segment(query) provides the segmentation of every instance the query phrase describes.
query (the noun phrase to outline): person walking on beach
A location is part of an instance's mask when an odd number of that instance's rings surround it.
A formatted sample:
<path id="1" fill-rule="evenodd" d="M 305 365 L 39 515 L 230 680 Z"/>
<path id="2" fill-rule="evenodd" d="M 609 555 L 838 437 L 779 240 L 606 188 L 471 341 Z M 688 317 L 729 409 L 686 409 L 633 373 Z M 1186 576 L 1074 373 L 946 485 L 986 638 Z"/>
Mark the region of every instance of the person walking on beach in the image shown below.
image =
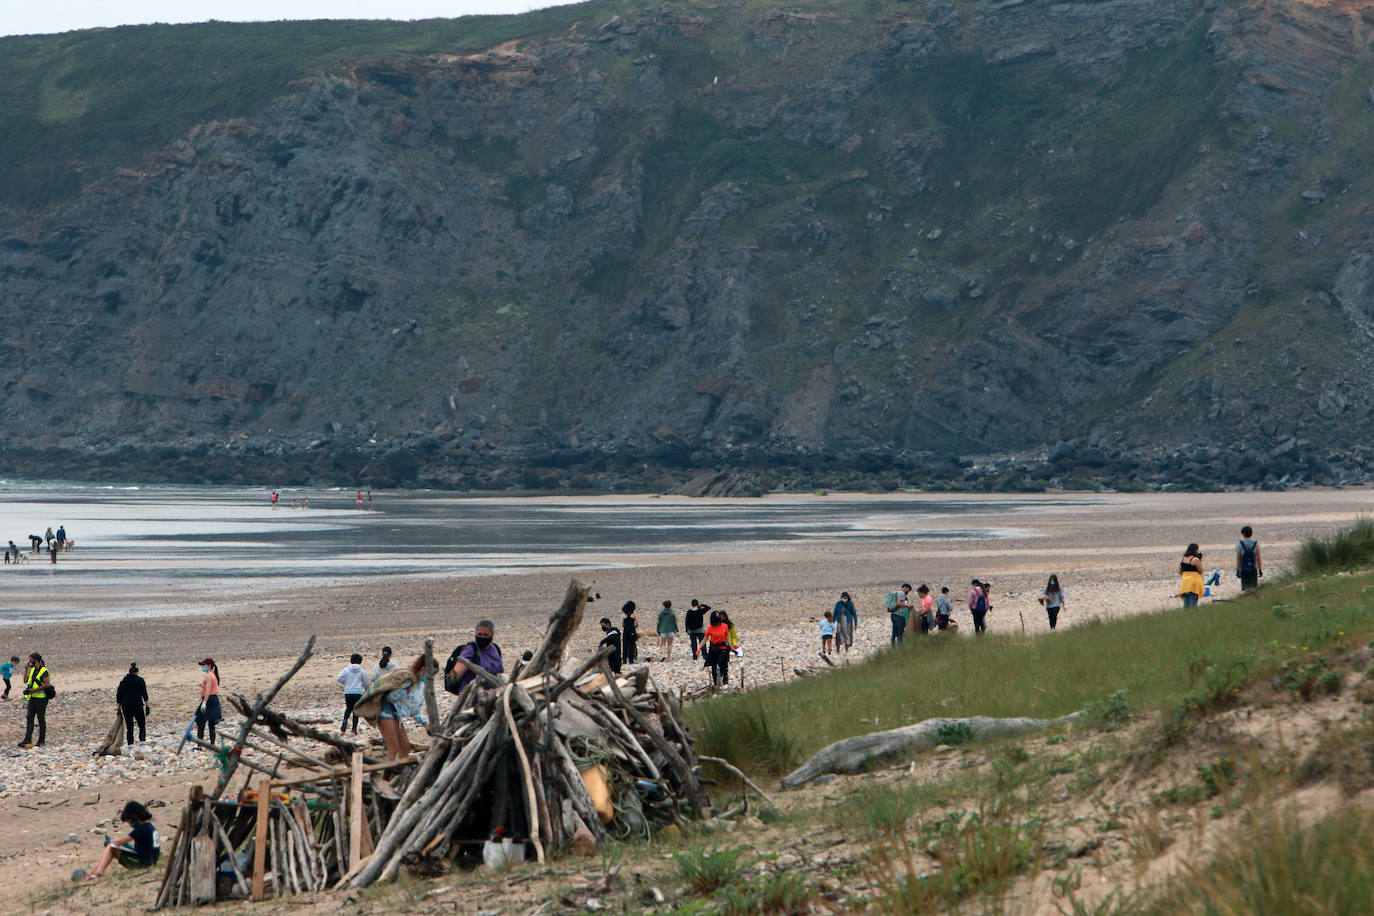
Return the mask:
<path id="1" fill-rule="evenodd" d="M 341 733 L 346 732 L 350 715 L 352 715 L 352 733 L 356 735 L 358 726 L 358 716 L 354 710 L 357 703 L 367 691 L 370 683 L 367 674 L 362 666 L 363 656 L 357 652 L 350 656 L 350 663 L 341 670 L 336 677 L 336 682 L 343 686 L 345 706 L 341 728 Z"/>
<path id="2" fill-rule="evenodd" d="M 637 626 L 636 603 L 632 600 L 626 602 L 622 607 L 622 620 L 621 624 L 622 642 L 622 660 L 624 664 L 635 664 L 637 660 Z"/>
<path id="3" fill-rule="evenodd" d="M 892 629 L 890 640 L 890 645 L 895 646 L 903 641 L 905 631 L 911 607 L 908 597 L 912 587 L 909 583 L 904 583 L 900 588 L 889 593 L 885 599 L 885 605 L 890 615 Z"/>
<path id="4" fill-rule="evenodd" d="M 832 611 L 825 611 L 823 619 L 820 624 L 821 648 L 822 655 L 829 657 L 833 648 L 833 644 L 835 632 L 835 625 Z"/>
<path id="5" fill-rule="evenodd" d="M 976 635 L 981 636 L 986 630 L 986 615 L 990 608 L 986 585 L 975 578 L 971 582 L 971 587 L 968 599 L 968 606 L 972 616 Z"/>
<path id="6" fill-rule="evenodd" d="M 392 659 L 392 648 L 389 646 L 383 646 L 379 659 L 372 672 L 369 678 L 369 683 L 373 683 L 389 672 L 395 670 L 400 666 Z"/>
<path id="7" fill-rule="evenodd" d="M 659 637 L 659 649 L 662 661 L 670 660 L 672 647 L 678 628 L 677 617 L 670 600 L 663 600 L 663 608 L 659 611 L 656 624 L 656 631 Z"/>
<path id="8" fill-rule="evenodd" d="M 134 725 L 138 727 L 138 739 L 140 744 L 146 743 L 146 717 L 151 709 L 145 680 L 140 676 L 136 663 L 131 663 L 129 670 L 117 687 L 116 696 L 116 703 L 125 724 L 127 746 L 134 745 Z"/>
<path id="9" fill-rule="evenodd" d="M 613 674 L 619 675 L 622 668 L 621 641 L 621 633 L 612 623 L 609 618 L 603 617 L 600 621 L 600 628 L 603 633 L 603 637 L 598 644 L 597 648 L 609 647 L 611 651 L 607 658 L 608 665 Z"/>
<path id="10" fill-rule="evenodd" d="M 279 496 L 278 492 L 274 490 L 271 493 L 269 497 L 270 504 L 272 509 L 277 509 L 279 504 Z"/>
<path id="11" fill-rule="evenodd" d="M 19 664 L 20 660 L 18 656 L 11 656 L 8 662 L 0 664 L 0 678 L 4 683 L 4 688 L 3 695 L 0 695 L 0 700 L 9 700 L 12 687 L 11 681 L 15 667 Z"/>
<path id="12" fill-rule="evenodd" d="M 705 638 L 707 667 L 711 670 L 712 689 L 718 689 L 721 685 L 729 683 L 728 671 L 731 648 L 729 628 L 723 611 L 713 611 L 710 617 L 710 625 L 706 628 Z"/>
<path id="13" fill-rule="evenodd" d="M 697 659 L 700 647 L 703 642 L 706 624 L 706 615 L 711 609 L 709 605 L 703 605 L 696 599 L 692 599 L 688 610 L 684 616 L 684 627 L 688 636 L 693 659 Z"/>
<path id="14" fill-rule="evenodd" d="M 1198 544 L 1190 543 L 1185 549 L 1179 568 L 1181 581 L 1178 595 L 1182 600 L 1183 609 L 1195 609 L 1204 590 L 1202 571 L 1203 567 L 1202 554 Z"/>
<path id="15" fill-rule="evenodd" d="M 48 542 L 48 548 L 50 556 L 50 561 L 53 566 L 57 563 L 58 545 L 59 542 L 54 538 Z"/>
<path id="16" fill-rule="evenodd" d="M 848 654 L 853 645 L 854 631 L 857 624 L 857 612 L 853 601 L 847 591 L 842 591 L 832 611 L 832 616 L 835 628 L 835 641 L 836 651 L 843 649 L 844 653 Z"/>
<path id="17" fill-rule="evenodd" d="M 25 736 L 18 746 L 25 749 L 36 745 L 32 742 L 35 724 L 38 729 L 38 740 L 36 746 L 41 747 L 46 743 L 46 710 L 51 694 L 51 677 L 42 657 L 38 652 L 30 653 L 24 674 L 25 686 L 23 693 L 26 698 L 26 731 Z"/>
<path id="18" fill-rule="evenodd" d="M 1263 575 L 1260 545 L 1253 535 L 1252 526 L 1246 525 L 1241 530 L 1241 537 L 1236 546 L 1236 575 L 1241 581 L 1242 591 L 1258 587 L 1258 578 Z"/>
<path id="19" fill-rule="evenodd" d="M 1043 593 L 1038 599 L 1047 611 L 1049 626 L 1052 631 L 1056 630 L 1058 616 L 1065 604 L 1065 599 L 1056 574 L 1050 574 Z"/>
<path id="20" fill-rule="evenodd" d="M 220 678 L 217 666 L 212 658 L 206 657 L 199 663 L 204 675 L 200 689 L 200 704 L 197 709 L 195 718 L 198 740 L 203 741 L 207 727 L 209 732 L 209 744 L 214 744 L 216 740 L 216 726 L 222 719 L 222 711 L 220 697 Z"/>
<path id="21" fill-rule="evenodd" d="M 152 815 L 146 807 L 137 801 L 129 800 L 120 813 L 120 820 L 130 825 L 129 833 L 116 839 L 106 838 L 106 844 L 98 864 L 84 879 L 83 883 L 94 883 L 104 876 L 106 870 L 116 859 L 128 870 L 152 868 L 160 858 L 160 837 L 152 822 Z"/>
<path id="22" fill-rule="evenodd" d="M 459 659 L 465 659 L 494 676 L 502 674 L 505 670 L 500 646 L 494 643 L 494 625 L 491 620 L 483 619 L 475 627 L 473 640 L 455 649 L 448 658 L 444 668 L 444 689 L 457 696 L 477 676 L 464 665 L 460 665 Z M 478 684 L 483 690 L 490 686 L 484 680 Z"/>

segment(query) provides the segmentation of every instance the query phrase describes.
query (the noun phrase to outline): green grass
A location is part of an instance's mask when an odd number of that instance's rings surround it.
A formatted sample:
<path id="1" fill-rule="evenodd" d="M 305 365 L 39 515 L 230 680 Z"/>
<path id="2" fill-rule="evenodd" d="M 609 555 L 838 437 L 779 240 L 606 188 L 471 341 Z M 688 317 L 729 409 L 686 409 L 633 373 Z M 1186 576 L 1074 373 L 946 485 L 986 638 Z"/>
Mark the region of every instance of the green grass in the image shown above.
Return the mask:
<path id="1" fill-rule="evenodd" d="M 1374 564 L 1374 519 L 1362 516 L 1351 526 L 1326 537 L 1313 537 L 1303 542 L 1295 557 L 1294 563 L 1297 574 L 1304 576 L 1362 568 Z"/>
<path id="2" fill-rule="evenodd" d="M 974 715 L 1059 717 L 1088 707 L 1115 718 L 1125 714 L 1118 691 L 1125 691 L 1134 710 L 1175 709 L 1174 740 L 1187 733 L 1198 718 L 1230 705 L 1247 682 L 1279 672 L 1280 666 L 1338 644 L 1362 644 L 1374 635 L 1374 575 L 1272 585 L 1236 601 L 1202 606 L 1197 612 L 1160 611 L 1107 622 L 1090 622 L 1047 637 L 998 634 L 908 640 L 905 646 L 817 678 L 772 686 L 695 705 L 687 712 L 703 752 L 739 761 L 745 769 L 764 775 L 784 772 L 825 745 L 849 736 L 907 725 L 928 718 L 960 718 Z"/>

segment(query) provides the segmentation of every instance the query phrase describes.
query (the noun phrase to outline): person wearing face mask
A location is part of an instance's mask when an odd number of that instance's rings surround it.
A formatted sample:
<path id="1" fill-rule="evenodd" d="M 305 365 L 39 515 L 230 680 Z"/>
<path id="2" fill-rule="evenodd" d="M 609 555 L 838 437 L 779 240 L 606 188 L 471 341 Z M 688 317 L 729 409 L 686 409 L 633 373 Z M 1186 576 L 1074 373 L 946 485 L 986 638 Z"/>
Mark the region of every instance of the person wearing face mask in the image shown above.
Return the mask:
<path id="1" fill-rule="evenodd" d="M 219 673 L 213 658 L 207 657 L 199 664 L 204 675 L 200 689 L 201 695 L 201 703 L 197 710 L 195 718 L 198 739 L 204 741 L 207 725 L 209 732 L 209 743 L 214 745 L 216 724 L 222 720 Z"/>
<path id="2" fill-rule="evenodd" d="M 386 674 L 399 668 L 398 664 L 392 659 L 392 648 L 389 646 L 384 646 L 378 661 L 373 670 L 369 679 L 369 683 L 375 682 Z"/>
<path id="3" fill-rule="evenodd" d="M 600 621 L 600 627 L 604 635 L 597 647 L 598 649 L 609 646 L 612 651 L 606 660 L 613 674 L 620 674 L 622 666 L 621 645 L 621 633 L 612 623 L 609 618 L 603 617 Z"/>
<path id="4" fill-rule="evenodd" d="M 460 665 L 459 658 L 464 658 L 474 663 L 492 675 L 499 675 L 504 672 L 502 653 L 499 646 L 493 642 L 494 626 L 492 622 L 484 619 L 477 623 L 473 640 L 455 649 L 448 659 L 444 669 L 444 684 L 447 691 L 456 695 L 461 693 L 463 688 L 476 676 L 465 667 Z"/>

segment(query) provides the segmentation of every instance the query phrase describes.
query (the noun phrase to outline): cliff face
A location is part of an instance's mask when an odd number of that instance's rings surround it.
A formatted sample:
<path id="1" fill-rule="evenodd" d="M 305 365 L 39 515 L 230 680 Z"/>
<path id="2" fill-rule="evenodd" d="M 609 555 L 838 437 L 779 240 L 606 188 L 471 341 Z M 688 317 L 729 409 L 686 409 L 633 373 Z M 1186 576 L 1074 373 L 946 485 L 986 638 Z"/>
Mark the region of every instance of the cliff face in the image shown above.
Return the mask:
<path id="1" fill-rule="evenodd" d="M 1372 11 L 1271 0 L 1224 4 L 1176 0 L 936 2 L 806 5 L 782 11 L 758 4 L 589 4 L 574 28 L 470 53 L 352 56 L 306 74 L 248 116 L 187 124 L 174 143 L 92 176 L 58 203 L 11 208 L 0 220 L 4 449 L 16 457 L 56 456 L 78 472 L 475 485 L 590 483 L 614 474 L 682 479 L 691 467 L 772 468 L 817 482 L 851 469 L 919 482 L 963 480 L 955 455 L 1019 452 L 1021 463 L 990 470 L 1020 483 L 1091 477 L 1128 484 L 1361 480 L 1372 418 L 1367 351 L 1374 326 Z"/>

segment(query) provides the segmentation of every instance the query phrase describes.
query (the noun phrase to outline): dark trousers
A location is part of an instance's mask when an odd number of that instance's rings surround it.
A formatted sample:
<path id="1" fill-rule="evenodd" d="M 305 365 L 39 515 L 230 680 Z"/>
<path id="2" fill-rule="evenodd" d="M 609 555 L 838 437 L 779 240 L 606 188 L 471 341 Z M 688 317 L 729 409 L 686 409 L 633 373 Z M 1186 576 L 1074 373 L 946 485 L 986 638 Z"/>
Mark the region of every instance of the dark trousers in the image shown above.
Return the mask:
<path id="1" fill-rule="evenodd" d="M 1258 570 L 1249 572 L 1240 572 L 1241 586 L 1242 590 L 1252 589 L 1258 587 Z"/>
<path id="2" fill-rule="evenodd" d="M 1058 606 L 1048 606 L 1046 607 L 1050 629 L 1055 630 L 1057 626 L 1057 619 L 1060 609 Z"/>
<path id="3" fill-rule="evenodd" d="M 692 655 L 693 659 L 698 656 L 698 646 L 705 644 L 704 632 L 689 632 L 688 633 Z"/>
<path id="4" fill-rule="evenodd" d="M 29 698 L 27 706 L 25 744 L 32 743 L 35 723 L 38 727 L 38 745 L 45 744 L 46 734 L 46 707 L 49 699 L 45 698 Z"/>
<path id="5" fill-rule="evenodd" d="M 10 694 L 11 690 L 11 680 L 8 678 L 3 679 L 5 688 L 3 693 L 3 697 L 8 698 Z"/>
<path id="6" fill-rule="evenodd" d="M 903 641 L 904 633 L 906 625 L 906 614 L 899 612 L 894 612 L 890 614 L 892 630 L 890 640 L 890 644 L 895 645 Z"/>
<path id="7" fill-rule="evenodd" d="M 987 630 L 985 619 L 987 610 L 973 610 L 972 615 L 976 635 L 981 634 Z"/>
<path id="8" fill-rule="evenodd" d="M 718 686 L 728 682 L 728 671 L 730 652 L 729 647 L 713 648 L 708 648 L 706 653 L 709 666 L 711 670 L 713 685 Z"/>
<path id="9" fill-rule="evenodd" d="M 356 735 L 358 724 L 358 716 L 353 711 L 355 706 L 362 696 L 361 694 L 346 693 L 344 696 L 345 702 L 345 709 L 341 726 L 341 731 L 346 731 L 348 727 L 349 716 L 352 715 L 352 730 Z"/>
<path id="10" fill-rule="evenodd" d="M 146 741 L 146 725 L 145 710 L 141 705 L 133 707 L 121 707 L 121 713 L 123 717 L 126 729 L 126 744 L 132 745 L 134 741 L 134 727 L 137 723 L 139 740 L 141 742 Z"/>
<path id="11" fill-rule="evenodd" d="M 622 638 L 622 664 L 633 664 L 637 662 L 637 635 L 627 636 Z"/>

